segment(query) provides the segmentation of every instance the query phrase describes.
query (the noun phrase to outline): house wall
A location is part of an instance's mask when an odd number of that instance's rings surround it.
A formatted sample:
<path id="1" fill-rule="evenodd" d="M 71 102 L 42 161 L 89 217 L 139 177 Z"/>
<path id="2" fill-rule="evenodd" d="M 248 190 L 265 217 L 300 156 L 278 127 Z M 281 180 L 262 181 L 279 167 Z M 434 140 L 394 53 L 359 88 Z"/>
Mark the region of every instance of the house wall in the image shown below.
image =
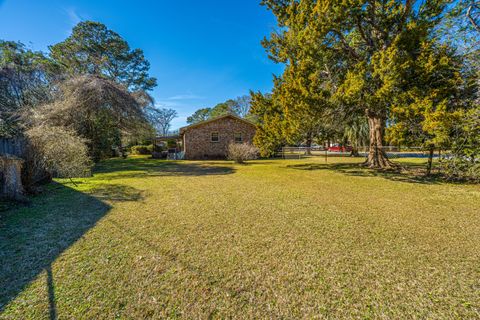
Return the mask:
<path id="1" fill-rule="evenodd" d="M 195 127 L 189 128 L 185 131 L 183 138 L 184 143 L 185 159 L 208 159 L 225 158 L 227 153 L 228 144 L 234 143 L 234 133 L 242 133 L 243 143 L 253 143 L 253 139 L 256 130 L 255 126 L 233 118 L 222 118 L 215 121 L 209 122 Z M 219 136 L 219 142 L 211 142 L 211 136 L 212 132 L 218 132 Z"/>

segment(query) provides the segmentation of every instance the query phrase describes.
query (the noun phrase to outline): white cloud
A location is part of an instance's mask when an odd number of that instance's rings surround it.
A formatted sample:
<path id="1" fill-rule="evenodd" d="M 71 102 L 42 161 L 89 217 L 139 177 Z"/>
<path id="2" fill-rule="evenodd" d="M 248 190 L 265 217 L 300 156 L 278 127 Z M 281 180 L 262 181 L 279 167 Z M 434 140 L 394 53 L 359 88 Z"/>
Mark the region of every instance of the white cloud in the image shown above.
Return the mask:
<path id="1" fill-rule="evenodd" d="M 166 98 L 166 100 L 197 100 L 204 99 L 206 98 L 198 95 L 192 94 L 179 94 L 181 95 L 177 95 Z"/>
<path id="2" fill-rule="evenodd" d="M 64 10 L 68 17 L 70 22 L 72 25 L 73 26 L 77 24 L 84 19 L 78 14 L 74 8 L 67 8 L 65 9 Z"/>
<path id="3" fill-rule="evenodd" d="M 158 100 L 155 104 L 156 107 L 163 108 L 175 108 L 180 107 L 183 105 L 179 103 L 174 101 L 164 100 Z"/>

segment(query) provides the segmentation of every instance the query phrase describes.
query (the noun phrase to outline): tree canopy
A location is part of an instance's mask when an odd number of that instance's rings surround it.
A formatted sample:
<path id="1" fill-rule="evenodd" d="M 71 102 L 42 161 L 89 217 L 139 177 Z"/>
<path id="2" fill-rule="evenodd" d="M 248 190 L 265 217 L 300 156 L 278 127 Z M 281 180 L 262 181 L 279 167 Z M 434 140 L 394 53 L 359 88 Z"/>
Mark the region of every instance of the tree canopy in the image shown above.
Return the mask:
<path id="1" fill-rule="evenodd" d="M 21 130 L 19 119 L 19 114 L 20 110 L 26 107 L 39 105 L 50 100 L 52 91 L 50 84 L 56 77 L 58 70 L 53 62 L 41 52 L 35 52 L 25 47 L 22 43 L 9 41 L 0 41 L 0 136 L 13 136 L 19 134 Z"/>
<path id="2" fill-rule="evenodd" d="M 193 114 L 187 118 L 187 122 L 188 124 L 192 124 L 204 121 L 209 119 L 210 115 L 211 108 L 202 108 L 200 109 L 199 109 Z"/>
<path id="3" fill-rule="evenodd" d="M 145 110 L 147 118 L 152 125 L 158 133 L 164 135 L 168 134 L 171 127 L 171 123 L 174 118 L 178 116 L 178 114 L 174 109 L 163 108 L 149 107 Z"/>
<path id="4" fill-rule="evenodd" d="M 381 168 L 393 166 L 383 150 L 384 134 L 386 123 L 394 107 L 393 101 L 401 94 L 398 84 L 405 84 L 403 81 L 413 69 L 405 70 L 403 56 L 421 55 L 426 43 L 431 40 L 434 32 L 444 14 L 449 1 L 417 1 L 411 0 L 401 1 L 359 0 L 343 2 L 337 1 L 295 0 L 264 0 L 263 2 L 277 17 L 279 29 L 263 42 L 272 60 L 287 65 L 281 81 L 277 81 L 274 93 L 279 95 L 278 102 L 288 110 L 287 116 L 302 119 L 309 119 L 301 113 L 309 115 L 316 109 L 322 112 L 329 109 L 332 114 L 345 115 L 364 113 L 368 120 L 370 133 L 370 152 L 366 164 L 371 167 Z M 291 104 L 292 96 L 298 103 L 296 107 Z M 287 90 L 276 89 L 287 84 Z"/>
<path id="5" fill-rule="evenodd" d="M 35 126 L 41 126 L 45 125 L 58 127 L 63 126 L 72 130 L 87 141 L 91 157 L 97 160 L 109 157 L 112 153 L 112 147 L 122 145 L 122 138 L 140 131 L 148 129 L 148 123 L 144 111 L 143 100 L 139 100 L 123 86 L 113 81 L 94 75 L 84 75 L 75 77 L 61 83 L 59 89 L 53 102 L 34 109 L 34 118 L 29 116 Z"/>
<path id="6" fill-rule="evenodd" d="M 187 118 L 187 123 L 192 124 L 218 117 L 228 114 L 232 114 L 243 118 L 247 118 L 251 115 L 250 112 L 251 100 L 250 96 L 241 96 L 234 99 L 230 99 L 224 102 L 218 104 L 211 108 L 203 108 L 199 109 L 193 114 Z"/>
<path id="7" fill-rule="evenodd" d="M 27 132 L 38 132 L 37 128 L 64 128 L 69 135 L 73 133 L 78 134 L 77 144 L 87 143 L 89 154 L 95 161 L 112 155 L 112 148 L 120 146 L 132 135 L 145 135 L 153 129 L 147 118 L 146 109 L 153 105 L 153 98 L 146 92 L 156 86 L 156 80 L 148 75 L 150 65 L 140 49 L 131 49 L 128 44 L 120 35 L 98 22 L 87 21 L 78 23 L 74 28 L 71 35 L 64 41 L 49 47 L 49 54 L 32 51 L 19 42 L 0 41 L 0 136 L 25 136 Z M 165 120 L 162 124 L 164 128 L 169 127 Z"/>
<path id="8" fill-rule="evenodd" d="M 59 43 L 49 47 L 50 51 L 50 56 L 63 67 L 66 72 L 71 75 L 83 75 L 88 74 L 101 76 L 115 81 L 124 85 L 130 90 L 134 91 L 139 90 L 150 90 L 156 86 L 156 79 L 149 76 L 148 72 L 150 67 L 149 63 L 145 58 L 142 49 L 131 49 L 127 42 L 117 33 L 109 29 L 102 23 L 90 21 L 82 21 L 74 27 L 71 35 L 65 40 Z"/>

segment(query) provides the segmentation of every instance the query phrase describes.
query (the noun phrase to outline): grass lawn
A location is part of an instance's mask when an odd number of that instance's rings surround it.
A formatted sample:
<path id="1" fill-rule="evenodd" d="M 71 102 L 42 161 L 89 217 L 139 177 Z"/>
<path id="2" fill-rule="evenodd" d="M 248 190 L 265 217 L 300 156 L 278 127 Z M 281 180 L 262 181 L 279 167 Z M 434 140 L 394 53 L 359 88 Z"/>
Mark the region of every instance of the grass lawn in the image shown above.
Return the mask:
<path id="1" fill-rule="evenodd" d="M 230 162 L 170 162 L 138 158 L 109 160 L 99 165 L 93 178 L 79 180 L 76 187 L 68 181 L 58 181 L 51 185 L 29 205 L 12 209 L 0 216 L 0 319 L 39 318 L 123 318 L 302 318 L 465 319 L 480 318 L 480 186 L 448 184 L 407 175 L 374 172 L 361 168 L 351 159 L 329 159 L 329 165 L 322 159 L 256 161 L 248 165 L 235 165 Z"/>

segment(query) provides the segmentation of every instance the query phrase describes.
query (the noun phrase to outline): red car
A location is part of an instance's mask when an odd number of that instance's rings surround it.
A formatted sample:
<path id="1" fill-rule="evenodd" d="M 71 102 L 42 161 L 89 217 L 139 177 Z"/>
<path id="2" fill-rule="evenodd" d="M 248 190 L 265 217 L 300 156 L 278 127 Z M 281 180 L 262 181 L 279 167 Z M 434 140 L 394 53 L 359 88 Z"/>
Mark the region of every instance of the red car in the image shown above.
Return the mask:
<path id="1" fill-rule="evenodd" d="M 331 152 L 350 152 L 352 151 L 352 147 L 350 146 L 344 146 L 336 145 L 328 148 L 328 151 Z"/>

